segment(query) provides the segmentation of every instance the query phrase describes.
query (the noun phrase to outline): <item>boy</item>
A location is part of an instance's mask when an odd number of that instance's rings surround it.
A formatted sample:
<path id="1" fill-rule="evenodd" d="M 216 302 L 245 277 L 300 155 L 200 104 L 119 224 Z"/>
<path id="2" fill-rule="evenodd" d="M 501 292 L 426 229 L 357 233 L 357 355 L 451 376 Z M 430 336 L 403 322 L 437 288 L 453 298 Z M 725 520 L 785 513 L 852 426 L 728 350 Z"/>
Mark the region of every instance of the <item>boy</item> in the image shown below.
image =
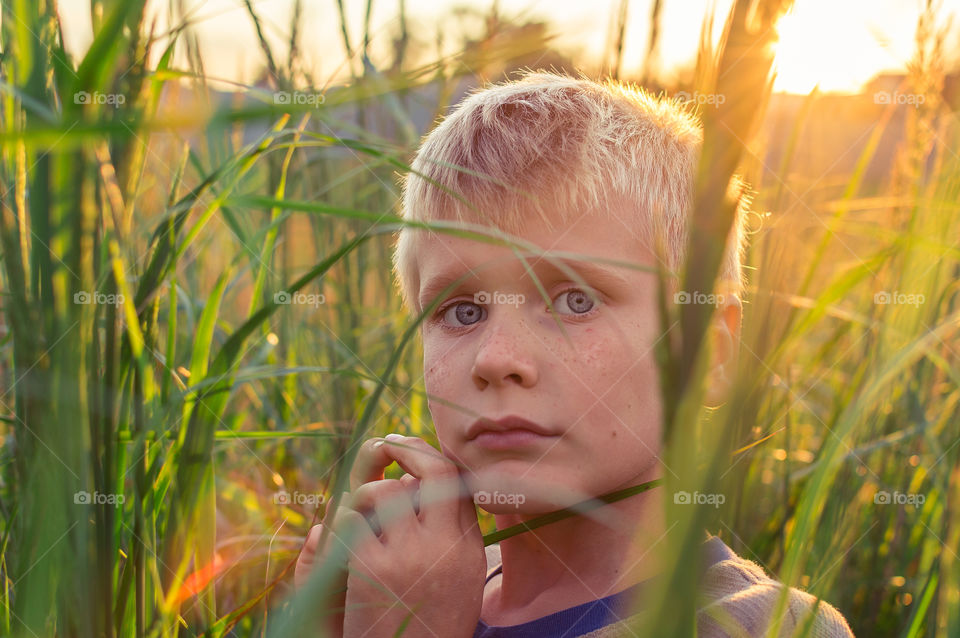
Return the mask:
<path id="1" fill-rule="evenodd" d="M 391 636 L 409 619 L 404 635 L 441 637 L 634 636 L 619 616 L 627 602 L 640 599 L 662 569 L 659 553 L 666 533 L 662 489 L 654 489 L 504 540 L 484 551 L 473 501 L 495 516 L 498 530 L 595 496 L 660 478 L 662 411 L 654 349 L 666 332 L 659 324 L 656 265 L 681 272 L 694 174 L 702 133 L 697 120 L 674 103 L 624 86 L 531 72 L 518 81 L 492 86 L 470 96 L 424 139 L 404 188 L 404 216 L 414 220 L 457 220 L 500 229 L 525 241 L 518 250 L 461 236 L 403 229 L 394 259 L 406 305 L 418 314 L 462 274 L 468 277 L 445 295 L 421 325 L 426 390 L 442 453 L 418 438 L 393 435 L 363 443 L 352 474 L 348 505 L 324 522 L 349 546 L 344 615 L 332 623 L 347 636 Z M 756 565 L 737 556 L 716 537 L 708 537 L 700 583 L 710 600 L 697 615 L 700 636 L 727 636 L 710 610 L 727 612 L 748 636 L 764 636 L 780 587 Z M 708 400 L 721 400 L 733 377 L 740 326 L 742 214 L 730 235 L 720 278 L 727 293 L 715 316 Z M 811 636 L 853 636 L 842 615 L 821 601 Z M 801 626 L 815 598 L 792 588 L 782 636 Z M 312 530 L 297 566 L 297 584 L 303 584 L 316 557 L 321 525 Z M 408 473 L 400 480 L 383 480 L 383 469 L 395 460 Z"/>

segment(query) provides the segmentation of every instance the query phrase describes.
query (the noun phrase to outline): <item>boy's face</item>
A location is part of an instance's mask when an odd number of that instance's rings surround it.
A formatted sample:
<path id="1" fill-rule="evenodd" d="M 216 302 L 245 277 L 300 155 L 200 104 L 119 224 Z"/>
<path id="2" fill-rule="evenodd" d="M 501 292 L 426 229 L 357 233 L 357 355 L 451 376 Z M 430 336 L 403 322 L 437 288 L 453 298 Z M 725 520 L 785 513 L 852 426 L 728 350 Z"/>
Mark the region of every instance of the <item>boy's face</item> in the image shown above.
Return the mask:
<path id="1" fill-rule="evenodd" d="M 574 281 L 542 257 L 527 256 L 528 263 L 540 279 L 571 342 L 567 343 L 525 266 L 508 248 L 445 235 L 422 237 L 418 255 L 421 307 L 427 307 L 437 293 L 425 290 L 436 277 L 450 277 L 446 283 L 471 270 L 477 272 L 449 295 L 422 325 L 426 390 L 443 453 L 463 464 L 466 483 L 482 505 L 489 512 L 537 514 L 567 506 L 580 500 L 658 477 L 662 414 L 655 345 L 662 335 L 657 314 L 657 281 L 655 273 L 593 262 L 567 262 L 591 286 L 599 304 Z M 588 212 L 568 227 L 551 231 L 540 222 L 531 223 L 522 238 L 544 250 L 568 252 L 654 266 L 653 258 L 620 222 Z M 550 435 L 508 435 L 484 434 L 471 438 L 471 427 L 477 419 L 471 412 L 493 420 L 512 415 L 537 423 Z M 475 303 L 475 293 L 488 292 L 485 303 Z"/>

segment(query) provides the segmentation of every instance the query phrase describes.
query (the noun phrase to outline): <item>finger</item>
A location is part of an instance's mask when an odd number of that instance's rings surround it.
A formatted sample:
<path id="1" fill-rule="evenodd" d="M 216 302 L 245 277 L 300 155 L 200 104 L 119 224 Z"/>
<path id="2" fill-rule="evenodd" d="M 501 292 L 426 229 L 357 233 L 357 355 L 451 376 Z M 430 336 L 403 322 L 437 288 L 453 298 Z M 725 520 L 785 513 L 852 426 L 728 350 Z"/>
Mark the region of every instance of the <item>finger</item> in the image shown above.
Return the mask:
<path id="1" fill-rule="evenodd" d="M 309 575 L 312 571 L 316 555 L 316 550 L 322 528 L 319 524 L 310 529 L 307 538 L 298 558 L 295 568 L 294 581 L 296 589 L 302 588 L 305 584 Z"/>
<path id="2" fill-rule="evenodd" d="M 366 483 L 352 493 L 351 507 L 365 516 L 369 523 L 375 515 L 375 521 L 371 526 L 376 534 L 380 527 L 379 534 L 384 542 L 410 532 L 419 524 L 413 501 L 413 493 L 399 480 L 388 479 Z"/>
<path id="3" fill-rule="evenodd" d="M 317 524 L 311 528 L 297 561 L 294 579 L 297 590 L 305 585 L 310 575 L 323 564 L 329 554 L 330 540 L 330 533 L 323 549 L 318 546 L 324 529 L 322 524 Z"/>
<path id="4" fill-rule="evenodd" d="M 325 529 L 321 523 L 311 528 L 296 565 L 294 579 L 295 587 L 298 591 L 304 588 L 315 571 L 321 568 L 327 559 L 331 542 L 335 540 L 332 535 L 332 530 L 327 529 L 327 538 L 324 543 L 324 547 L 320 549 L 320 541 Z M 336 610 L 344 607 L 346 599 L 346 564 L 343 562 L 335 579 L 333 589 L 329 599 L 324 599 L 323 606 Z M 323 621 L 328 636 L 342 636 L 344 613 L 340 611 L 326 614 Z"/>
<path id="5" fill-rule="evenodd" d="M 463 532 L 468 530 L 471 524 L 466 509 L 471 509 L 472 517 L 476 519 L 476 510 L 460 477 L 459 471 L 455 464 L 426 442 L 416 437 L 406 437 L 396 434 L 390 434 L 385 439 L 383 444 L 377 447 L 394 460 L 407 472 L 420 481 L 420 517 L 425 523 L 458 524 Z"/>
<path id="6" fill-rule="evenodd" d="M 403 474 L 399 480 L 411 493 L 414 506 L 414 510 L 419 516 L 420 508 L 420 480 L 410 474 Z"/>
<path id="7" fill-rule="evenodd" d="M 308 535 L 300 555 L 307 560 L 311 560 L 316 556 L 323 528 L 322 524 L 315 525 L 309 530 Z"/>
<path id="8" fill-rule="evenodd" d="M 359 551 L 364 547 L 380 546 L 379 540 L 371 528 L 367 520 L 363 515 L 349 507 L 341 505 L 333 515 L 331 527 L 331 534 L 337 543 L 331 544 L 331 551 L 337 554 L 333 559 L 343 562 L 356 558 Z"/>
<path id="9" fill-rule="evenodd" d="M 325 508 L 322 523 L 332 528 L 335 509 L 333 506 L 336 499 L 332 499 Z M 336 508 L 338 509 L 343 506 L 350 507 L 351 499 L 351 492 L 345 490 L 340 496 L 336 503 Z"/>
<path id="10" fill-rule="evenodd" d="M 382 446 L 377 446 L 376 442 L 382 442 L 383 438 L 371 438 L 362 443 L 350 472 L 350 480 L 351 490 L 356 490 L 361 484 L 384 479 L 384 469 L 394 460 L 382 452 Z"/>

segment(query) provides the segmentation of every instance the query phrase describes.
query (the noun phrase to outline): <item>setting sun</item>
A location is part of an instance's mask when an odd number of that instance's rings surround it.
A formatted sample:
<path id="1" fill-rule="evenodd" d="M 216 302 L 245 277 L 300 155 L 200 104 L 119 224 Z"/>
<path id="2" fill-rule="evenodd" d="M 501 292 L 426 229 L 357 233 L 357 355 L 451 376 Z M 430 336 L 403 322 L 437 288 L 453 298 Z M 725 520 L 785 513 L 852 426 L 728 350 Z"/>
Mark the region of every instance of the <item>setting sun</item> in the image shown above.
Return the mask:
<path id="1" fill-rule="evenodd" d="M 857 8 L 849 4 L 820 2 L 795 5 L 793 10 L 782 18 L 778 24 L 779 41 L 776 48 L 774 91 L 807 94 L 817 85 L 824 91 L 855 93 L 878 71 L 878 61 L 889 60 L 889 66 L 895 66 L 886 37 L 856 18 Z"/>

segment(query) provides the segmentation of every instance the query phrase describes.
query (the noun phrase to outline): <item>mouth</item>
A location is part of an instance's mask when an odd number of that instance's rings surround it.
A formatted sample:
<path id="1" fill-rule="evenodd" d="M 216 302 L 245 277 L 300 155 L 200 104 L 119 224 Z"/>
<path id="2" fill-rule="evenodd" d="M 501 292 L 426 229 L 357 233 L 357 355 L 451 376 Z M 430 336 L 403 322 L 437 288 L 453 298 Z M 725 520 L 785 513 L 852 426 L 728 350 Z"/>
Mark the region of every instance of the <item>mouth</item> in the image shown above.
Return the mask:
<path id="1" fill-rule="evenodd" d="M 467 440 L 488 449 L 507 449 L 536 444 L 559 435 L 559 434 L 539 424 L 522 418 L 518 416 L 511 415 L 495 420 L 483 418 L 479 419 L 468 428 L 466 435 Z"/>

